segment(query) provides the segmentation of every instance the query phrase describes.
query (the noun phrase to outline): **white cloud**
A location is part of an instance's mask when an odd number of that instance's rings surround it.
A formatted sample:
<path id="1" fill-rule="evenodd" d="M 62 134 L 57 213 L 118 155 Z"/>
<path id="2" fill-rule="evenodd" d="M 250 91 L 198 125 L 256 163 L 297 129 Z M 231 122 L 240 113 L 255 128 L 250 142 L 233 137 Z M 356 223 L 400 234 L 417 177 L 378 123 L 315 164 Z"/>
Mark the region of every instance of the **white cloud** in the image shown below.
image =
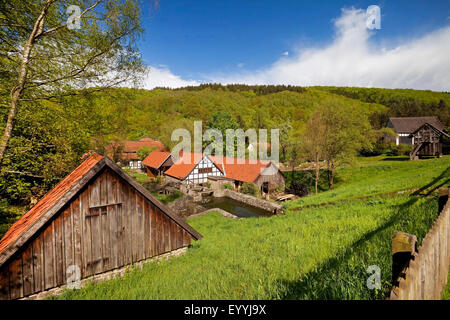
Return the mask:
<path id="1" fill-rule="evenodd" d="M 365 11 L 358 9 L 343 9 L 341 16 L 334 21 L 336 32 L 334 39 L 328 46 L 320 48 L 304 48 L 295 55 L 284 56 L 268 68 L 251 72 L 247 71 L 226 75 L 210 75 L 207 80 L 212 82 L 231 83 L 264 84 L 287 84 L 308 86 L 313 85 L 358 86 L 371 87 L 400 88 L 430 89 L 446 91 L 450 90 L 450 60 L 448 56 L 450 49 L 450 25 L 419 38 L 413 39 L 390 48 L 376 46 L 371 39 L 372 31 L 367 29 Z M 382 30 L 376 32 L 386 32 Z"/>
<path id="2" fill-rule="evenodd" d="M 287 56 L 290 54 L 288 53 L 290 52 L 286 51 L 282 53 L 282 55 Z"/>
<path id="3" fill-rule="evenodd" d="M 165 87 L 174 88 L 199 85 L 200 82 L 193 80 L 184 80 L 179 76 L 172 73 L 169 69 L 165 67 L 161 68 L 150 67 L 147 75 L 143 82 L 142 87 L 146 89 L 152 89 L 156 87 Z"/>

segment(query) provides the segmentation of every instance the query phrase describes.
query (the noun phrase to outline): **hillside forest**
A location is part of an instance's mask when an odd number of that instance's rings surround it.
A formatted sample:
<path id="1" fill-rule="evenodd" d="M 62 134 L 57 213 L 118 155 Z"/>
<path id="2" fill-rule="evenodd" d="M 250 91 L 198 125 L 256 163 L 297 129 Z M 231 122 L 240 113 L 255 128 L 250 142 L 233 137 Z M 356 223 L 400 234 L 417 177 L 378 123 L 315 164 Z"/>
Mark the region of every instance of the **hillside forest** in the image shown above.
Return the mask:
<path id="1" fill-rule="evenodd" d="M 171 141 L 171 133 L 176 128 L 185 128 L 192 131 L 194 120 L 202 120 L 204 131 L 211 119 L 219 113 L 227 115 L 231 120 L 230 126 L 244 129 L 253 128 L 280 128 L 280 161 L 288 163 L 294 161 L 305 161 L 298 146 L 312 112 L 322 106 L 331 106 L 359 112 L 369 123 L 372 129 L 364 133 L 374 137 L 368 140 L 369 145 L 360 147 L 359 154 L 372 155 L 386 152 L 386 146 L 377 145 L 378 131 L 384 127 L 389 116 L 419 116 L 438 115 L 447 130 L 450 126 L 450 94 L 430 91 L 324 87 L 260 86 L 234 85 L 225 86 L 213 84 L 178 89 L 161 88 L 150 90 L 119 88 L 111 88 L 103 91 L 87 90 L 76 96 L 63 97 L 55 101 L 35 101 L 22 103 L 11 141 L 6 153 L 0 179 L 0 195 L 3 206 L 32 204 L 78 164 L 83 153 L 92 149 L 104 154 L 105 146 L 112 140 L 136 140 L 146 136 L 158 139 L 170 148 L 175 142 Z M 5 124 L 7 114 L 7 105 L 0 105 L 0 118 Z"/>

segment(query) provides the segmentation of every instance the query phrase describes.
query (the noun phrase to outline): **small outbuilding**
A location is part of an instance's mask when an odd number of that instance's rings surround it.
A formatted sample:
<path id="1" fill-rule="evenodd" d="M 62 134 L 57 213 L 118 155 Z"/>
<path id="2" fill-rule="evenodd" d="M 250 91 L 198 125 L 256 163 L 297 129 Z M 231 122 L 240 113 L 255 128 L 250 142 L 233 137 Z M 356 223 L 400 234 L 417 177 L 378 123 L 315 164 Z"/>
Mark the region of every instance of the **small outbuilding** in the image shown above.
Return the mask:
<path id="1" fill-rule="evenodd" d="M 142 262 L 154 257 L 173 254 L 188 246 L 192 239 L 199 240 L 202 236 L 157 199 L 108 158 L 92 153 L 79 166 L 48 193 L 29 211 L 12 226 L 0 241 L 0 299 L 16 299 L 27 297 L 66 285 L 70 279 L 77 276 L 80 280 L 112 273 L 136 262 Z"/>
<path id="2" fill-rule="evenodd" d="M 390 118 L 387 124 L 387 128 L 392 128 L 396 134 L 395 141 L 396 145 L 402 144 L 415 146 L 414 147 L 410 154 L 410 159 L 415 159 L 420 156 L 433 156 L 438 157 L 442 156 L 442 137 L 449 137 L 449 135 L 443 131 L 444 127 L 437 116 L 430 116 L 428 117 L 404 117 Z"/>
<path id="3" fill-rule="evenodd" d="M 144 137 L 137 141 L 130 140 L 118 141 L 112 141 L 106 148 L 106 153 L 110 158 L 115 160 L 116 162 L 120 162 L 123 167 L 127 166 L 131 169 L 142 169 L 143 165 L 137 153 L 140 148 L 145 147 L 151 150 L 162 151 L 166 150 L 165 146 L 159 141 L 148 137 Z"/>
<path id="4" fill-rule="evenodd" d="M 170 152 L 153 151 L 144 159 L 142 163 L 148 176 L 153 178 L 163 174 L 165 172 L 174 164 L 173 158 Z"/>

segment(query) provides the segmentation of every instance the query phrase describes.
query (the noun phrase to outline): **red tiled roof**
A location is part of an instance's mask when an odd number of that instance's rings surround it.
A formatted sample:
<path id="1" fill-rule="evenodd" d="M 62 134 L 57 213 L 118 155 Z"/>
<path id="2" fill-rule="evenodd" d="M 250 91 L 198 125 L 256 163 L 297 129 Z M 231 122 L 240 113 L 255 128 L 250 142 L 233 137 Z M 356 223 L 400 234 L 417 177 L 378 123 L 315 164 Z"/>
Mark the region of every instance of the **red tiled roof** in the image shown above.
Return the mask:
<path id="1" fill-rule="evenodd" d="M 221 172 L 225 174 L 225 177 L 235 180 L 246 182 L 254 182 L 264 169 L 270 165 L 270 161 L 255 160 L 231 158 L 227 157 L 208 156 L 218 168 Z M 165 174 L 181 180 L 185 179 L 203 157 L 203 154 L 197 153 L 184 153 Z"/>
<path id="2" fill-rule="evenodd" d="M 13 243 L 44 214 L 64 196 L 69 189 L 96 165 L 103 157 L 95 153 L 90 153 L 90 155 L 73 171 L 68 175 L 50 191 L 30 210 L 16 222 L 13 225 L 7 232 L 0 241 L 0 253 Z"/>
<path id="3" fill-rule="evenodd" d="M 153 151 L 143 160 L 142 164 L 149 167 L 156 169 L 159 169 L 162 164 L 170 157 L 171 153 L 167 152 Z"/>
<path id="4" fill-rule="evenodd" d="M 106 149 L 111 149 L 113 145 L 117 144 L 121 144 L 123 148 L 122 153 L 122 157 L 121 155 L 122 160 L 138 160 L 137 152 L 139 148 L 144 147 L 152 148 L 156 147 L 156 151 L 165 151 L 166 149 L 164 145 L 160 141 L 154 140 L 150 138 L 143 138 L 138 141 L 124 140 L 126 141 L 113 141 Z"/>
<path id="5" fill-rule="evenodd" d="M 258 177 L 264 169 L 270 166 L 271 161 L 261 160 L 255 160 L 231 158 L 227 157 L 222 157 L 210 156 L 211 160 L 225 168 L 225 176 L 231 179 L 246 182 L 254 182 Z"/>
<path id="6" fill-rule="evenodd" d="M 165 173 L 165 174 L 182 180 L 185 179 L 200 161 L 203 157 L 203 154 L 199 153 L 194 153 L 186 152 L 175 161 L 175 162 Z"/>

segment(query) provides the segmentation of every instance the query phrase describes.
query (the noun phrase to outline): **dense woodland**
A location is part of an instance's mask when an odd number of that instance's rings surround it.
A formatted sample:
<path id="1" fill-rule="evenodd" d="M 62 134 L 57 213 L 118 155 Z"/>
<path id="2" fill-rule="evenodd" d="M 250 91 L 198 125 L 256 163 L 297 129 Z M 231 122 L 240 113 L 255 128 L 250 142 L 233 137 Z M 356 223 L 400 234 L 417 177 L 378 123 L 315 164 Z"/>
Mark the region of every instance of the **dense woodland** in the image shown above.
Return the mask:
<path id="1" fill-rule="evenodd" d="M 217 113 L 228 115 L 231 120 L 230 126 L 242 128 L 280 128 L 281 136 L 280 157 L 289 166 L 293 160 L 304 161 L 299 150 L 284 147 L 300 140 L 306 129 L 308 120 L 313 112 L 322 106 L 330 106 L 366 115 L 374 130 L 383 127 L 389 116 L 438 115 L 448 130 L 450 123 L 450 94 L 426 91 L 324 87 L 258 86 L 234 85 L 225 86 L 213 84 L 173 90 L 167 89 L 144 90 L 140 89 L 113 88 L 102 91 L 86 90 L 81 94 L 62 98 L 56 101 L 23 102 L 18 117 L 11 141 L 6 153 L 0 179 L 0 195 L 4 204 L 32 204 L 79 163 L 81 155 L 92 148 L 103 154 L 106 143 L 114 139 L 138 139 L 146 135 L 158 139 L 170 147 L 176 144 L 169 139 L 174 128 L 185 128 L 192 131 L 194 120 L 202 120 L 204 129 L 211 125 L 211 120 L 217 118 Z M 7 105 L 0 105 L 1 120 L 6 123 Z"/>

